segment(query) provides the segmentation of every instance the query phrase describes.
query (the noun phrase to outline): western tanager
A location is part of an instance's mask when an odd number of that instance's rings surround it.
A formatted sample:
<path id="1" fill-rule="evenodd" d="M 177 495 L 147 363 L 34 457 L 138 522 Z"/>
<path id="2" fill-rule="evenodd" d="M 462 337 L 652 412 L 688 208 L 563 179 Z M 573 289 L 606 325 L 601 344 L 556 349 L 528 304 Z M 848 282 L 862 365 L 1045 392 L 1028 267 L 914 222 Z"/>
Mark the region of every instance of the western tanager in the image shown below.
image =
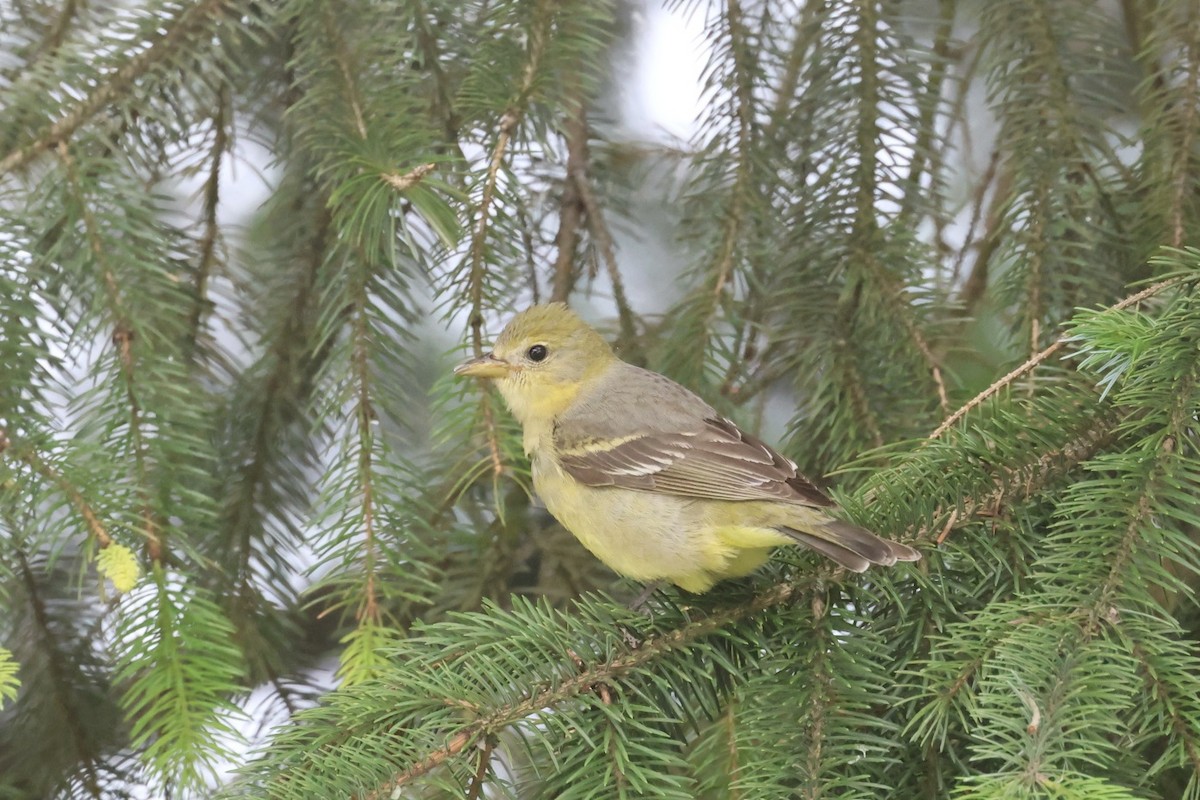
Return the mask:
<path id="1" fill-rule="evenodd" d="M 456 374 L 493 379 L 523 429 L 524 448 L 532 462 L 533 486 L 552 515 L 602 561 L 621 574 L 645 582 L 665 579 L 690 592 L 705 592 L 718 580 L 745 575 L 765 562 L 774 546 L 799 543 L 854 571 L 920 558 L 919 552 L 831 516 L 835 503 L 797 471 L 795 464 L 721 415 L 692 392 L 665 376 L 620 361 L 602 337 L 562 303 L 534 306 L 512 318 L 498 338 L 491 353 L 458 365 Z"/>

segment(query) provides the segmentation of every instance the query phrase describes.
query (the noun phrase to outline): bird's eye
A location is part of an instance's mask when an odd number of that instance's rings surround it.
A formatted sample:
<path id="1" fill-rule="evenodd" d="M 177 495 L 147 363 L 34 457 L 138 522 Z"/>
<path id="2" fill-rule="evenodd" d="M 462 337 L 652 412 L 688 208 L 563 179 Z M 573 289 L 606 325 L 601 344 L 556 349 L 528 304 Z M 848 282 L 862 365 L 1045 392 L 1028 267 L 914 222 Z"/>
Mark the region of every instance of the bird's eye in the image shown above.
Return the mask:
<path id="1" fill-rule="evenodd" d="M 536 344 L 530 347 L 529 347 L 526 354 L 529 360 L 536 362 L 541 362 L 548 356 L 548 350 L 546 346 L 541 344 Z"/>

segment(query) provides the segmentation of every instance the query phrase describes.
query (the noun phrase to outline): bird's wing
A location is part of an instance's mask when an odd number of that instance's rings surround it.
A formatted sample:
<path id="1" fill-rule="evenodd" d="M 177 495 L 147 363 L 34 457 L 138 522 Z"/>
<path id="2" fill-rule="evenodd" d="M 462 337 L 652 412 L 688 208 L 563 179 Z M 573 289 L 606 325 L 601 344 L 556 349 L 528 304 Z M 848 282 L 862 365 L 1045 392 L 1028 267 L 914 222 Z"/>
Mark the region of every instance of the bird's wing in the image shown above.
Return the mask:
<path id="1" fill-rule="evenodd" d="M 640 370 L 626 374 L 618 394 L 636 395 L 639 381 L 653 381 L 652 408 L 642 404 L 599 402 L 605 409 L 624 407 L 625 415 L 606 414 L 598 427 L 595 414 L 573 414 L 555 427 L 554 443 L 562 468 L 575 479 L 589 486 L 609 486 L 699 498 L 737 501 L 758 500 L 781 500 L 821 507 L 833 506 L 832 501 L 797 470 L 796 464 L 720 415 L 686 389 L 656 374 Z M 634 400 L 630 397 L 611 398 L 607 400 Z"/>

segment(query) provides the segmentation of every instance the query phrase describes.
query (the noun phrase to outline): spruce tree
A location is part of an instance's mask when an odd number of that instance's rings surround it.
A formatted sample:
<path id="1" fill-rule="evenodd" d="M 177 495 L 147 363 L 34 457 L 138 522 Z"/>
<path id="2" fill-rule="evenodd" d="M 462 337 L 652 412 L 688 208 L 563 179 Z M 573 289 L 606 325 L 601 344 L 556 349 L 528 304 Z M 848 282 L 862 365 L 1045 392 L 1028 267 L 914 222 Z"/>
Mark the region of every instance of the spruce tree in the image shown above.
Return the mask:
<path id="1" fill-rule="evenodd" d="M 1200 139 L 1200 5 L 1195 0 L 731 1 L 652 4 L 558 0 L 57 0 L 2 0 L 0 25 L 0 797 L 537 798 L 1200 798 Z M 515 308 L 567 300 L 603 329 L 625 359 L 668 373 L 823 477 L 855 522 L 922 549 L 922 562 L 851 576 L 801 549 L 783 549 L 758 573 L 697 596 L 666 587 L 634 612 L 635 585 L 609 573 L 535 503 L 517 426 L 492 392 L 449 375 L 455 361 L 481 352 Z M 703 23 L 703 106 L 690 140 L 633 134 L 620 111 L 647 13 Z"/>

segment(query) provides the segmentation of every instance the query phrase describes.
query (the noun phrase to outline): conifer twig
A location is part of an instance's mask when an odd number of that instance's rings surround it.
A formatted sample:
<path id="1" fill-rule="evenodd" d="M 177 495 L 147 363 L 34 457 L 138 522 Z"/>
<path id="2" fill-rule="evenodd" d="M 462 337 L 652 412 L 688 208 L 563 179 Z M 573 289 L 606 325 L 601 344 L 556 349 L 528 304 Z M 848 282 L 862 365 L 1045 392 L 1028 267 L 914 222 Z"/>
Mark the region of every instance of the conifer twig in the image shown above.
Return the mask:
<path id="1" fill-rule="evenodd" d="M 478 218 L 469 252 L 470 265 L 468 281 L 468 297 L 471 310 L 470 323 L 473 352 L 476 358 L 483 355 L 483 292 L 486 270 L 485 257 L 486 243 L 490 227 L 490 212 L 496 191 L 499 173 L 512 135 L 523 117 L 523 108 L 514 101 L 501 117 L 496 141 L 491 154 L 478 209 Z M 516 101 L 524 102 L 532 89 L 540 64 L 553 15 L 539 6 L 545 16 L 534 26 L 530 36 L 529 53 Z M 485 425 L 494 481 L 499 479 L 504 467 L 495 417 L 489 396 L 486 392 L 481 395 L 480 405 Z"/>
<path id="2" fill-rule="evenodd" d="M 1189 723 L 1184 717 L 1184 712 L 1180 711 L 1177 700 L 1173 697 L 1171 690 L 1151 663 L 1143 645 L 1135 640 L 1130 651 L 1135 659 L 1147 690 L 1161 703 L 1170 719 L 1172 732 L 1180 738 L 1184 752 L 1194 773 L 1200 774 L 1200 745 L 1193 734 Z"/>
<path id="3" fill-rule="evenodd" d="M 81 9 L 79 0 L 66 0 L 27 63 L 31 65 L 39 59 L 53 56 L 60 49 L 66 38 Z"/>
<path id="4" fill-rule="evenodd" d="M 228 126 L 229 92 L 223 87 L 217 90 L 217 106 L 212 117 L 213 143 L 210 153 L 210 166 L 203 190 L 204 199 L 203 204 L 204 230 L 199 243 L 199 259 L 193 282 L 193 303 L 189 320 L 187 345 L 188 357 L 193 357 L 198 348 L 207 300 L 208 284 L 217 260 L 216 255 L 220 232 L 217 216 L 220 199 L 221 173 L 225 151 L 231 146 Z"/>
<path id="5" fill-rule="evenodd" d="M 636 342 L 636 331 L 633 313 L 625 293 L 623 281 L 616 258 L 614 241 L 592 189 L 586 172 L 581 169 L 573 175 L 585 211 L 588 228 L 599 249 L 612 285 L 613 298 L 617 306 L 621 338 L 624 343 L 629 344 Z"/>
<path id="6" fill-rule="evenodd" d="M 380 621 L 380 611 L 376 589 L 378 546 L 375 522 L 375 496 L 373 450 L 375 416 L 370 389 L 370 371 L 367 321 L 368 289 L 364 282 L 357 287 L 354 322 L 352 326 L 354 341 L 351 359 L 357 391 L 355 414 L 358 439 L 358 480 L 361 496 L 361 503 L 365 583 L 363 589 L 363 599 L 356 618 L 360 624 L 374 624 Z"/>
<path id="7" fill-rule="evenodd" d="M 485 737 L 478 752 L 476 769 L 466 795 L 467 800 L 477 800 L 481 797 L 491 758 L 494 748 L 494 737 Z"/>
<path id="8" fill-rule="evenodd" d="M 332 4 L 322 4 L 322 17 L 326 35 L 330 41 L 333 59 L 345 85 L 345 98 L 352 112 L 356 131 L 360 139 L 365 141 L 368 137 L 364 104 L 355 76 L 349 49 L 337 25 Z"/>
<path id="9" fill-rule="evenodd" d="M 1070 340 L 1060 337 L 999 379 L 962 406 L 939 425 L 927 438 L 931 440 L 937 439 L 971 411 L 1025 374 L 1031 371 L 1064 346 Z M 1197 280 L 1196 276 L 1184 275 L 1174 277 L 1157 283 L 1127 297 L 1105 310 L 1110 312 L 1122 310 L 1138 303 L 1166 289 L 1180 284 Z"/>
<path id="10" fill-rule="evenodd" d="M 21 546 L 13 549 L 22 583 L 32 610 L 37 632 L 36 639 L 40 641 L 46 653 L 46 668 L 50 678 L 55 704 L 66 719 L 68 734 L 75 752 L 80 759 L 84 785 L 88 788 L 88 794 L 97 800 L 103 797 L 98 773 L 104 765 L 94 740 L 88 735 L 85 723 L 87 716 L 80 707 L 81 694 L 77 691 L 76 681 L 72 679 L 73 666 L 69 657 L 58 645 L 60 632 L 49 617 L 49 606 L 26 555 Z"/>
<path id="11" fill-rule="evenodd" d="M 1043 454 L 1030 463 L 998 471 L 994 479 L 994 489 L 979 497 L 965 496 L 952 506 L 935 509 L 929 524 L 917 526 L 909 530 L 907 538 L 920 541 L 928 538 L 936 531 L 935 545 L 942 544 L 958 524 L 967 522 L 996 507 L 1006 496 L 1021 499 L 1030 497 L 1057 477 L 1093 455 L 1110 436 L 1115 419 L 1102 418 L 1094 422 L 1074 439 L 1060 448 Z"/>
<path id="12" fill-rule="evenodd" d="M 462 726 L 448 735 L 445 744 L 433 749 L 406 769 L 365 795 L 359 800 L 382 800 L 393 795 L 397 789 L 428 773 L 484 737 L 494 734 L 521 719 L 591 690 L 596 685 L 609 682 L 666 654 L 680 649 L 734 622 L 767 609 L 788 603 L 800 589 L 792 583 L 782 583 L 771 587 L 747 602 L 721 610 L 656 637 L 618 650 L 610 659 L 582 671 L 565 680 L 533 688 L 521 699 L 495 707 L 475 721 Z"/>
<path id="13" fill-rule="evenodd" d="M 681 648 L 728 625 L 768 609 L 789 603 L 808 585 L 823 582 L 841 571 L 837 568 L 822 566 L 804 583 L 785 582 L 774 585 L 746 602 L 720 610 L 700 619 L 686 621 L 679 627 L 650 639 L 632 643 L 604 662 L 580 669 L 568 679 L 531 688 L 521 699 L 489 709 L 480 708 L 480 717 L 449 733 L 443 745 L 428 751 L 403 771 L 361 798 L 365 800 L 384 800 L 399 789 L 461 754 L 474 744 L 498 733 L 518 720 L 592 690 L 598 685 L 606 684 L 655 660 L 665 654 Z M 1013 471 L 1004 483 L 1020 484 L 1023 492 L 1031 493 L 1063 469 L 1089 456 L 1108 433 L 1108 426 L 1096 425 L 1086 434 L 1056 453 L 1045 454 L 1033 464 Z M 965 522 L 993 505 L 993 493 L 979 498 L 966 498 L 957 519 Z M 940 527 L 936 521 L 942 516 L 935 513 L 933 522 L 914 531 L 911 538 L 923 539 Z"/>
<path id="14" fill-rule="evenodd" d="M 567 151 L 566 176 L 559 205 L 559 224 L 555 239 L 557 254 L 553 269 L 552 300 L 558 302 L 566 302 L 574 286 L 576 248 L 584 209 L 575 175 L 584 168 L 587 162 L 587 131 L 583 105 L 582 92 L 576 79 L 572 84 L 571 111 L 564 126 Z"/>
<path id="15" fill-rule="evenodd" d="M 22 168 L 43 152 L 70 138 L 76 130 L 101 110 L 133 88 L 140 77 L 163 61 L 177 55 L 181 44 L 207 24 L 224 14 L 231 0 L 204 0 L 194 5 L 188 6 L 171 21 L 165 23 L 158 29 L 165 31 L 147 48 L 134 56 L 64 115 L 44 130 L 32 141 L 11 151 L 0 160 L 0 176 Z"/>
<path id="16" fill-rule="evenodd" d="M 59 142 L 57 152 L 64 165 L 68 183 L 79 202 L 84 234 L 90 251 L 102 276 L 108 301 L 115 320 L 112 341 L 116 348 L 120 374 L 124 385 L 129 412 L 129 435 L 134 462 L 136 483 L 147 556 L 154 562 L 161 560 L 164 554 L 163 532 L 154 515 L 148 483 L 147 446 L 142 422 L 143 410 L 139 399 L 136 380 L 137 366 L 133 346 L 135 334 L 131 315 L 116 273 L 106 250 L 95 215 L 90 208 L 78 172 L 76 163 L 66 142 Z"/>
<path id="17" fill-rule="evenodd" d="M 977 254 L 971 272 L 963 283 L 959 295 L 962 306 L 968 314 L 983 296 L 986 289 L 990 258 L 996 247 L 996 232 L 1002 217 L 1000 211 L 1007 199 L 1011 185 L 1011 173 L 1007 170 L 997 181 L 997 173 L 1000 161 L 1000 151 L 996 149 L 991 152 L 988 165 L 975 190 L 967 229 L 961 246 L 955 256 L 950 275 L 951 285 L 957 285 L 962 274 L 968 252 L 973 246 L 977 246 Z M 995 188 L 988 208 L 983 236 L 976 238 L 976 230 L 984 215 L 983 211 L 989 188 L 995 183 Z"/>
<path id="18" fill-rule="evenodd" d="M 56 485 L 63 492 L 79 514 L 101 550 L 112 545 L 114 541 L 99 517 L 78 488 L 69 482 L 64 475 L 45 462 L 35 451 L 27 447 L 13 448 L 10 456 L 21 462 Z M 0 454 L 4 454 L 11 443 L 4 428 L 0 426 Z"/>
<path id="19" fill-rule="evenodd" d="M 1176 173 L 1172 178 L 1172 193 L 1170 219 L 1171 233 L 1171 245 L 1177 248 L 1183 244 L 1186 207 L 1189 196 L 1195 196 L 1189 190 L 1194 174 L 1189 168 L 1196 132 L 1198 113 L 1196 100 L 1200 92 L 1200 40 L 1195 34 L 1189 38 L 1186 51 L 1189 63 L 1183 100 L 1175 105 L 1182 118 L 1179 123 L 1182 134 L 1176 151 L 1178 155 L 1172 167 Z M 1197 10 L 1194 5 L 1188 5 L 1188 13 L 1192 15 L 1191 24 L 1192 30 L 1196 29 Z"/>
<path id="20" fill-rule="evenodd" d="M 437 164 L 431 163 L 426 163 L 417 166 L 405 173 L 382 173 L 381 178 L 392 187 L 399 191 L 404 192 L 421 182 L 424 178 L 435 170 Z"/>
<path id="21" fill-rule="evenodd" d="M 716 261 L 716 270 L 711 293 L 712 309 L 710 315 L 715 314 L 720 299 L 733 272 L 736 248 L 745 216 L 745 201 L 751 176 L 750 150 L 753 131 L 752 121 L 754 100 L 750 65 L 746 64 L 743 12 L 739 0 L 728 0 L 726 7 L 726 22 L 734 66 L 736 87 L 732 95 L 732 115 L 736 120 L 737 158 L 733 184 L 730 188 L 730 206 L 724 215 L 723 231 Z"/>

